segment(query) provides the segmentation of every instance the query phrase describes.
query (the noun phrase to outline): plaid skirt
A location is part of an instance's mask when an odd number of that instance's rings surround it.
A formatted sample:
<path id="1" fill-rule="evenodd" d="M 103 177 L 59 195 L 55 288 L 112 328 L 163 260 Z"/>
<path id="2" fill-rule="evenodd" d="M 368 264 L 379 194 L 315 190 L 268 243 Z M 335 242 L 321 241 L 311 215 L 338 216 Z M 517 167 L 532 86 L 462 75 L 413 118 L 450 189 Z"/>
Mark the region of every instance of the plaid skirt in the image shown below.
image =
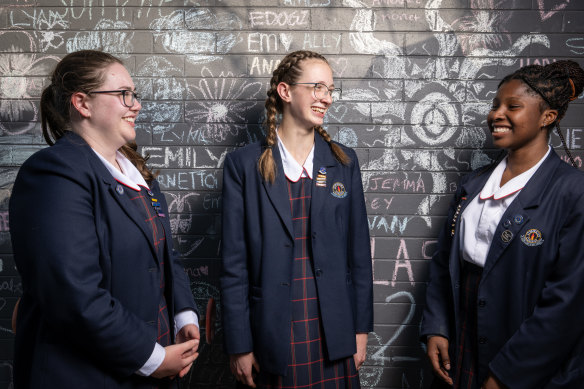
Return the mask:
<path id="1" fill-rule="evenodd" d="M 292 314 L 290 330 L 290 354 L 286 376 L 280 376 L 260 371 L 256 381 L 259 388 L 350 388 L 355 389 L 360 388 L 359 377 L 352 356 L 341 360 L 331 361 L 327 358 L 316 285 L 314 274 L 309 227 L 312 180 L 308 178 L 302 178 L 296 182 L 288 181 L 288 190 L 295 237 L 292 291 Z"/>
<path id="2" fill-rule="evenodd" d="M 462 321 L 460 338 L 457 344 L 457 363 L 453 385 L 455 389 L 479 389 L 481 385 L 478 382 L 477 373 L 478 360 L 477 327 L 477 307 L 478 291 L 483 269 L 476 265 L 466 262 L 465 261 L 462 273 L 462 285 L 460 307 L 461 305 L 461 317 Z"/>

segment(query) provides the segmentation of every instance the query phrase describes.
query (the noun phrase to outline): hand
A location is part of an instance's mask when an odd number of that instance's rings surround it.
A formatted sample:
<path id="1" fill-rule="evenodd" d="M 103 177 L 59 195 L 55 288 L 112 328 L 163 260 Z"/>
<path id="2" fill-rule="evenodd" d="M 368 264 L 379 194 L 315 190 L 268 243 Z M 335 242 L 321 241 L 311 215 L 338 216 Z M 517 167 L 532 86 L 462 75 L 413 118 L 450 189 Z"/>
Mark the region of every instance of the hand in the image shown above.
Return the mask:
<path id="1" fill-rule="evenodd" d="M 248 353 L 236 354 L 230 355 L 230 367 L 232 372 L 235 376 L 237 380 L 250 387 L 255 388 L 256 386 L 253 380 L 254 376 L 251 368 L 255 368 L 258 373 L 260 369 L 258 364 L 252 351 Z"/>
<path id="2" fill-rule="evenodd" d="M 198 343 L 198 340 L 190 340 L 186 342 L 165 347 L 165 356 L 161 365 L 152 373 L 152 377 L 158 378 L 173 377 L 183 372 L 187 368 L 185 373 L 180 377 L 184 376 L 192 364 L 194 360 L 198 357 L 198 353 L 194 352 L 193 350 Z"/>
<path id="3" fill-rule="evenodd" d="M 440 336 L 429 336 L 427 343 L 427 355 L 430 361 L 435 374 L 439 376 L 444 381 L 450 385 L 454 384 L 449 375 L 450 367 L 450 360 L 448 352 L 449 342 L 447 338 Z"/>
<path id="4" fill-rule="evenodd" d="M 200 343 L 200 335 L 199 328 L 194 324 L 188 324 L 183 326 L 176 336 L 176 344 L 181 344 L 190 340 L 195 340 L 196 342 L 195 346 L 194 346 L 191 351 L 194 355 L 197 351 Z M 192 363 L 191 363 L 179 372 L 179 377 L 184 377 L 188 372 L 192 366 Z"/>
<path id="5" fill-rule="evenodd" d="M 502 383 L 491 373 L 489 373 L 489 375 L 487 379 L 483 384 L 480 389 L 506 389 L 506 386 Z"/>
<path id="6" fill-rule="evenodd" d="M 356 369 L 359 370 L 366 359 L 366 349 L 368 338 L 368 333 L 357 333 L 356 336 L 356 340 L 357 352 L 353 356 Z"/>

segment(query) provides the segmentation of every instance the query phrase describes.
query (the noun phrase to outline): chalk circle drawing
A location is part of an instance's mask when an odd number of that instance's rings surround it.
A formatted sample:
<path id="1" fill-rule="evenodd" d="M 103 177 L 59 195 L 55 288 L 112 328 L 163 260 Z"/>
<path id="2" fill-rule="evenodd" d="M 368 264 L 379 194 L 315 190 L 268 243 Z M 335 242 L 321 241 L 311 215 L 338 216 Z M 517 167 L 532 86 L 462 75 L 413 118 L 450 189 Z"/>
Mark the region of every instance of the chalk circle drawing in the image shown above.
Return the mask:
<path id="1" fill-rule="evenodd" d="M 134 51 L 134 47 L 132 43 L 135 34 L 130 23 L 123 21 L 117 21 L 106 19 L 101 19 L 96 24 L 94 31 L 89 31 L 77 32 L 73 38 L 67 39 L 66 44 L 67 52 L 72 52 L 82 50 L 96 49 L 111 53 L 115 53 L 118 57 L 125 58 Z"/>
<path id="2" fill-rule="evenodd" d="M 47 74 L 50 70 L 60 59 L 55 56 L 40 56 L 36 54 L 37 50 L 34 38 L 28 31 L 0 31 L 0 47 L 8 48 L 5 53 L 0 54 L 0 95 L 0 135 L 17 135 L 29 132 L 35 128 L 35 124 L 39 119 L 39 114 L 37 106 L 32 100 L 31 91 L 39 92 L 42 88 L 43 81 L 26 76 Z M 16 126 L 12 128 L 6 124 L 12 122 L 26 122 L 26 124 Z M 26 42 L 26 47 L 15 47 L 12 42 L 22 42 Z M 26 39 L 18 39 L 22 37 Z"/>
<path id="3" fill-rule="evenodd" d="M 441 93 L 434 92 L 428 94 L 413 106 L 410 115 L 413 125 L 410 133 L 415 136 L 427 145 L 437 145 L 447 143 L 456 132 L 459 121 L 459 113 L 455 105 L 451 103 L 451 98 Z"/>

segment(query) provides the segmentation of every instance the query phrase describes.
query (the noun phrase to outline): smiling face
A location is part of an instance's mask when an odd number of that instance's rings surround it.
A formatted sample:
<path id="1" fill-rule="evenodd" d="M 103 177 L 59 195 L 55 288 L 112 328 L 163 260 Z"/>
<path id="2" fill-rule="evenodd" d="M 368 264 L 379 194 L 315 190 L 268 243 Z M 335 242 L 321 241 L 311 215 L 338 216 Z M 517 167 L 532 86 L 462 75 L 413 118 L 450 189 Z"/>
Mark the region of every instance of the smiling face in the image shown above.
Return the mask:
<path id="1" fill-rule="evenodd" d="M 315 97 L 314 89 L 314 85 L 299 84 L 290 86 L 289 105 L 287 110 L 299 125 L 305 128 L 310 128 L 323 125 L 326 112 L 332 103 L 332 98 L 329 93 L 326 97 L 319 99 Z M 308 59 L 301 62 L 300 67 L 302 71 L 295 83 L 318 83 L 325 84 L 329 89 L 334 87 L 332 71 L 329 65 L 324 61 L 317 59 Z"/>
<path id="2" fill-rule="evenodd" d="M 495 146 L 514 152 L 520 150 L 528 150 L 540 152 L 548 148 L 548 130 L 542 127 L 550 125 L 549 109 L 541 110 L 542 99 L 530 90 L 528 86 L 518 79 L 512 79 L 500 86 L 494 99 L 491 110 L 487 117 L 488 126 L 492 134 Z"/>
<path id="3" fill-rule="evenodd" d="M 127 107 L 123 104 L 123 100 L 120 93 L 109 93 L 107 94 L 92 94 L 88 95 L 88 103 L 90 111 L 90 130 L 88 134 L 95 141 L 99 142 L 100 145 L 111 150 L 116 150 L 128 142 L 134 140 L 136 135 L 135 130 L 135 120 L 141 108 L 140 102 L 136 100 L 132 107 Z M 118 63 L 107 66 L 104 70 L 104 83 L 95 91 L 124 90 L 134 91 L 135 87 L 130 75 L 124 66 Z M 130 100 L 129 96 L 126 96 L 126 101 Z"/>

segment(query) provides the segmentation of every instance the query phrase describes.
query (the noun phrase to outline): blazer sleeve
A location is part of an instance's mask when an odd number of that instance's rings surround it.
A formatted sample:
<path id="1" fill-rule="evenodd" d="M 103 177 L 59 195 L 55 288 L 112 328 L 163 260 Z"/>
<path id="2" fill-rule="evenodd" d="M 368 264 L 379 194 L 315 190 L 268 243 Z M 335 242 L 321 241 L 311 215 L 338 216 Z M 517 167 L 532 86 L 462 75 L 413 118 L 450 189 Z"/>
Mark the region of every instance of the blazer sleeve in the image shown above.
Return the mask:
<path id="1" fill-rule="evenodd" d="M 248 253 L 245 236 L 245 204 L 243 183 L 243 174 L 237 170 L 242 164 L 236 165 L 232 153 L 227 155 L 224 165 L 223 174 L 222 207 L 222 270 L 220 280 L 221 289 L 223 326 L 227 354 L 247 353 L 253 351 L 253 343 L 250 319 L 249 295 L 248 260 Z"/>
<path id="2" fill-rule="evenodd" d="M 532 315 L 524 321 L 520 327 L 502 348 L 489 365 L 490 370 L 509 388 L 536 388 L 547 382 L 556 374 L 574 346 L 580 341 L 584 335 L 581 323 L 584 323 L 584 310 L 581 305 L 584 300 L 584 245 L 582 241 L 582 231 L 584 231 L 584 193 L 577 198 L 569 199 L 568 203 L 573 204 L 557 235 L 559 240 L 557 259 L 541 293 Z"/>
<path id="3" fill-rule="evenodd" d="M 353 191 L 348 235 L 349 241 L 348 247 L 349 251 L 348 255 L 351 271 L 352 282 L 354 286 L 355 300 L 355 329 L 357 333 L 365 333 L 373 331 L 373 288 L 372 265 L 369 230 L 361 176 L 357 156 L 353 150 L 351 154 L 352 163 L 351 186 Z"/>
<path id="4" fill-rule="evenodd" d="M 100 252 L 100 233 L 97 228 L 95 202 L 97 182 L 85 156 L 79 152 L 73 152 L 66 157 L 57 152 L 44 152 L 49 149 L 37 153 L 22 166 L 14 186 L 10 203 L 11 229 L 15 257 L 23 282 L 25 292 L 35 303 L 46 326 L 56 335 L 70 344 L 75 344 L 113 371 L 129 376 L 135 372 L 146 362 L 154 347 L 153 330 L 144 321 L 128 310 L 105 289 L 102 265 L 109 261 L 109 253 Z"/>

